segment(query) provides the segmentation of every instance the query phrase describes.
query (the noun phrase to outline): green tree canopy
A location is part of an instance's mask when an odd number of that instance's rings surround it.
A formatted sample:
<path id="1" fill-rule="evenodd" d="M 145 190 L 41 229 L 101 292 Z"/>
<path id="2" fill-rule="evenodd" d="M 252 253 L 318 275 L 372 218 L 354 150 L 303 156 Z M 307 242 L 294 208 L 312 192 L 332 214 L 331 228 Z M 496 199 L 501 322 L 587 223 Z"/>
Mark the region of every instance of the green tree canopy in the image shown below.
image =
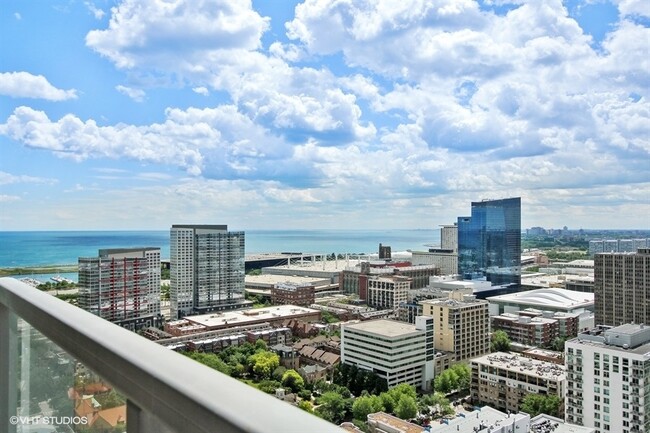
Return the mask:
<path id="1" fill-rule="evenodd" d="M 491 351 L 494 352 L 500 351 L 504 352 L 508 352 L 510 349 L 510 345 L 511 341 L 506 332 L 502 330 L 496 330 L 491 337 Z"/>
<path id="2" fill-rule="evenodd" d="M 354 418 L 363 421 L 367 421 L 367 415 L 371 413 L 379 412 L 384 410 L 382 399 L 376 395 L 365 395 L 355 399 L 352 407 L 352 411 Z"/>
<path id="3" fill-rule="evenodd" d="M 301 390 L 304 386 L 304 380 L 295 370 L 291 369 L 286 371 L 282 377 L 281 382 L 283 386 L 291 389 L 291 391 L 295 393 Z"/>
<path id="4" fill-rule="evenodd" d="M 271 374 L 279 365 L 279 356 L 274 353 L 266 351 L 261 351 L 254 354 L 249 357 L 249 363 L 252 367 L 253 372 L 260 378 L 269 378 Z"/>
<path id="5" fill-rule="evenodd" d="M 415 398 L 410 395 L 402 394 L 399 399 L 395 408 L 395 413 L 399 418 L 404 419 L 410 419 L 414 418 L 417 414 L 417 403 Z"/>
<path id="6" fill-rule="evenodd" d="M 334 423 L 339 424 L 344 418 L 348 410 L 350 401 L 337 392 L 329 391 L 323 394 L 318 400 L 319 406 L 316 408 L 315 413 L 322 418 Z"/>
<path id="7" fill-rule="evenodd" d="M 520 410 L 529 414 L 532 418 L 542 413 L 553 416 L 559 416 L 559 412 L 561 401 L 557 395 L 549 395 L 529 394 L 523 399 Z"/>

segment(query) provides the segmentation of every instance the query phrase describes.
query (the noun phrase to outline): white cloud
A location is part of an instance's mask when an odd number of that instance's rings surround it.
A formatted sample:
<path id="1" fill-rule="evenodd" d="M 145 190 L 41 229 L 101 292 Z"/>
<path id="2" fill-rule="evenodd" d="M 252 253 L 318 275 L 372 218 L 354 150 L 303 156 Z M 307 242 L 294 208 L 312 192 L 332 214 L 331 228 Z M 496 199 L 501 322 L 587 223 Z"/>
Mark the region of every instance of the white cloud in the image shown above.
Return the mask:
<path id="1" fill-rule="evenodd" d="M 77 98 L 76 90 L 62 90 L 51 85 L 45 77 L 41 75 L 34 75 L 27 72 L 0 72 L 0 95 L 4 95 L 16 98 L 33 98 L 59 101 Z"/>
<path id="2" fill-rule="evenodd" d="M 0 171 L 0 185 L 6 185 L 20 183 L 46 184 L 53 184 L 57 182 L 56 179 L 37 177 L 25 175 L 15 175 L 4 171 Z"/>
<path id="3" fill-rule="evenodd" d="M 97 8 L 92 2 L 84 2 L 85 5 L 95 18 L 99 20 L 103 18 L 104 17 L 105 13 L 102 9 Z"/>
<path id="4" fill-rule="evenodd" d="M 121 85 L 117 85 L 115 88 L 117 91 L 127 96 L 137 102 L 143 102 L 146 94 L 143 90 L 139 89 L 132 88 L 125 86 Z"/>
<path id="5" fill-rule="evenodd" d="M 250 1 L 210 0 L 180 0 L 172 2 L 162 3 L 152 0 L 126 0 L 110 10 L 112 14 L 108 29 L 90 31 L 86 37 L 86 45 L 113 61 L 120 68 L 131 68 L 140 67 L 170 69 L 172 65 L 192 71 L 201 58 L 209 58 L 221 51 L 227 51 L 235 49 L 257 49 L 260 45 L 260 37 L 268 27 L 268 20 L 252 10 Z"/>
<path id="6" fill-rule="evenodd" d="M 17 20 L 21 20 L 22 18 L 21 14 L 17 12 L 14 13 L 14 18 Z"/>
<path id="7" fill-rule="evenodd" d="M 198 87 L 194 87 L 192 90 L 196 93 L 204 96 L 208 96 L 209 95 L 209 91 L 206 87 L 202 86 Z"/>
<path id="8" fill-rule="evenodd" d="M 650 4 L 645 0 L 614 0 L 618 5 L 619 11 L 625 16 L 633 16 L 650 17 Z"/>

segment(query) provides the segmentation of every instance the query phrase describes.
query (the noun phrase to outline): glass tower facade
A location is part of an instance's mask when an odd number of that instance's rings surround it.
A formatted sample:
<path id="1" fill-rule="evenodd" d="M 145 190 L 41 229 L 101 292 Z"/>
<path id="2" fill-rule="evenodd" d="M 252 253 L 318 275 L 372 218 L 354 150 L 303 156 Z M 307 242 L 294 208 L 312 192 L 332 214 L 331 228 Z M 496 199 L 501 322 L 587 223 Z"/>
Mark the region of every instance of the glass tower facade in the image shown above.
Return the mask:
<path id="1" fill-rule="evenodd" d="M 486 279 L 494 285 L 515 284 L 520 285 L 521 279 L 521 199 L 517 197 L 497 200 L 486 200 L 479 202 L 472 202 L 471 217 L 458 217 L 458 270 L 464 279 Z"/>

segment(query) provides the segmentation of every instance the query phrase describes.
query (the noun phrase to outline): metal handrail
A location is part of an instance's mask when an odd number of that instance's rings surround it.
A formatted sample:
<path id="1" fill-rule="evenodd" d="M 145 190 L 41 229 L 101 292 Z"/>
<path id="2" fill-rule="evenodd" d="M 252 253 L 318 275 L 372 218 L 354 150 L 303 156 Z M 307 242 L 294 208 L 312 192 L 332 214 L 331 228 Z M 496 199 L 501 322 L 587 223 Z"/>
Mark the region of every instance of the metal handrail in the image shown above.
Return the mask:
<path id="1" fill-rule="evenodd" d="M 95 372 L 126 396 L 132 406 L 127 415 L 129 432 L 160 431 L 159 420 L 166 430 L 175 432 L 262 433 L 341 433 L 343 429 L 288 404 L 105 320 L 12 278 L 0 278 L 0 306 L 23 319 L 80 362 Z M 15 366 L 0 366 L 0 376 L 15 370 Z M 142 420 L 134 420 L 129 417 L 140 413 Z M 0 353 L 9 351 L 10 347 L 0 347 Z M 7 338 L 0 338 L 0 346 L 7 343 Z M 140 422 L 153 416 L 154 422 Z M 8 358 L 0 356 L 0 364 Z"/>

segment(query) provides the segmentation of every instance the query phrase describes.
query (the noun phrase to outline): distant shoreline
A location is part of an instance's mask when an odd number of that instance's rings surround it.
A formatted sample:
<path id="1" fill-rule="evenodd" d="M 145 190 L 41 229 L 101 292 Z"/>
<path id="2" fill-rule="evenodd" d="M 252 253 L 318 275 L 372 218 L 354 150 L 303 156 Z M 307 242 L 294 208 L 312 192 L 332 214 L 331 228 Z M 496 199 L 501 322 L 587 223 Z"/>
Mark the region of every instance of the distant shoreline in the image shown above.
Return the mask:
<path id="1" fill-rule="evenodd" d="M 21 275 L 40 274 L 65 273 L 78 272 L 78 264 L 66 264 L 64 265 L 38 265 L 30 266 L 10 267 L 0 268 L 0 277 L 5 276 Z"/>

